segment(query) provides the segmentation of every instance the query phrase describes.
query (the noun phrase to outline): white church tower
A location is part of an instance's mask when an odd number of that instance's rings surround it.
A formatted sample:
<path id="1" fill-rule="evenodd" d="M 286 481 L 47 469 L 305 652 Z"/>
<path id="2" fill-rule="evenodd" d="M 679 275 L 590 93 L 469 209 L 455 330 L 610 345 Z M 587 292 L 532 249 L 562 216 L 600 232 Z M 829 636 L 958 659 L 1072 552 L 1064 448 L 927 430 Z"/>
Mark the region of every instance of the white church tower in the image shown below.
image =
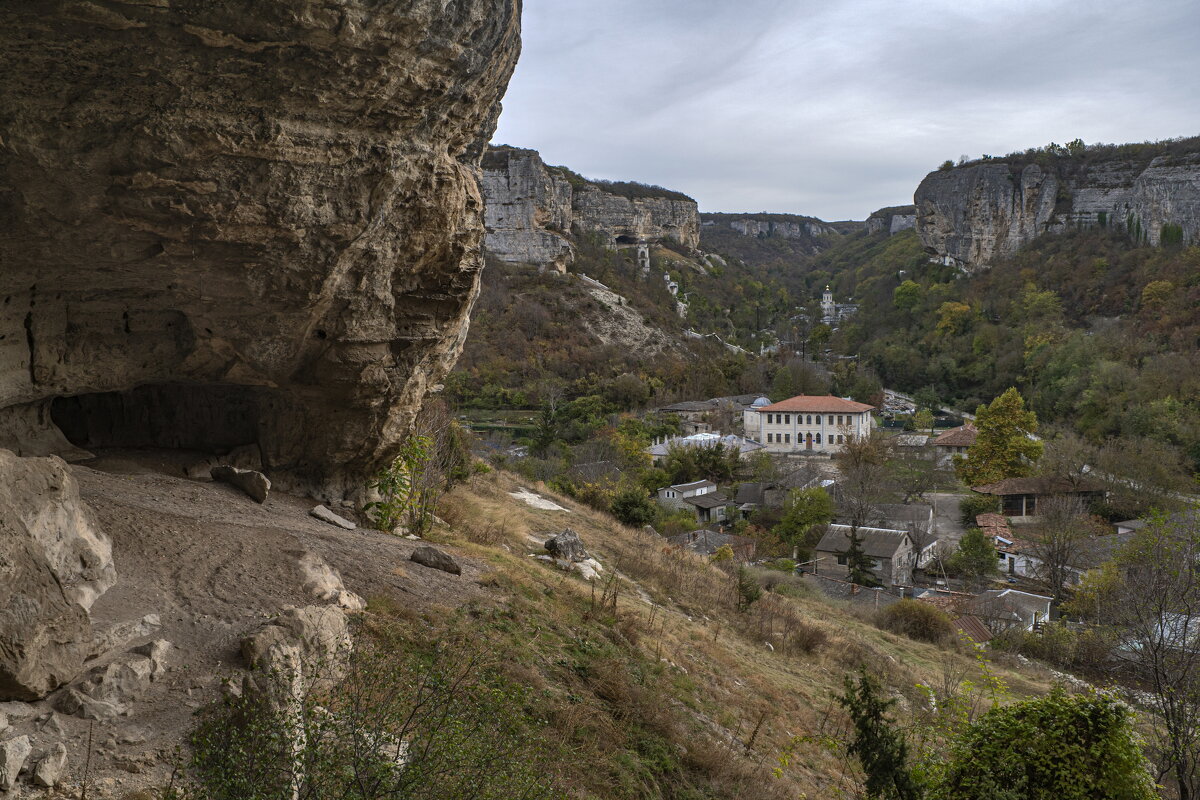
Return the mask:
<path id="1" fill-rule="evenodd" d="M 827 285 L 824 291 L 821 304 L 823 320 L 826 324 L 830 324 L 836 320 L 837 312 L 837 308 L 833 298 L 831 287 Z"/>

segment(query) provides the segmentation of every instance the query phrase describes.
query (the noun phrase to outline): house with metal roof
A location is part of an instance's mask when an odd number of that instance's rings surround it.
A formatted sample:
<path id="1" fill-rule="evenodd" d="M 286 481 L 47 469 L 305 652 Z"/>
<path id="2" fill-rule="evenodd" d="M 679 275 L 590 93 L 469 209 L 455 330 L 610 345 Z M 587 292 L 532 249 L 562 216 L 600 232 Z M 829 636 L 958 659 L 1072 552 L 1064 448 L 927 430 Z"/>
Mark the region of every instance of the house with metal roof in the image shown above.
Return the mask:
<path id="1" fill-rule="evenodd" d="M 800 395 L 767 405 L 753 405 L 742 413 L 746 438 L 762 444 L 769 453 L 791 454 L 795 453 L 830 454 L 840 451 L 849 438 L 868 436 L 874 425 L 873 406 L 834 396 L 814 396 Z"/>
<path id="2" fill-rule="evenodd" d="M 867 527 L 858 527 L 857 532 L 863 552 L 871 561 L 871 571 L 878 580 L 885 585 L 910 585 L 917 557 L 909 531 Z M 838 578 L 846 578 L 851 573 L 845 553 L 849 550 L 852 525 L 832 524 L 814 549 L 817 562 L 816 571 L 820 574 Z"/>

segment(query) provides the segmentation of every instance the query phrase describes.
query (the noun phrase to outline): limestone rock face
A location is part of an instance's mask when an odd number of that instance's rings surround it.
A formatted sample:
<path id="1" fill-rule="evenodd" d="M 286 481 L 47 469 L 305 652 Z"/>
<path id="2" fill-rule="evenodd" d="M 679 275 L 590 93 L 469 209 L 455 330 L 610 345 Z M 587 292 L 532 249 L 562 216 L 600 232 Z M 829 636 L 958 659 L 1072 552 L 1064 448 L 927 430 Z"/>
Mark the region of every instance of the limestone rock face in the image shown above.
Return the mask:
<path id="1" fill-rule="evenodd" d="M 365 0 L 213 0 L 202 3 L 18 3 L 0 8 L 0 227 L 0 417 L 0 432 L 23 453 L 54 446 L 54 423 L 77 445 L 178 446 L 218 452 L 257 442 L 272 480 L 328 496 L 344 496 L 392 456 L 428 386 L 437 383 L 460 351 L 478 284 L 483 230 L 478 164 L 519 50 L 519 0 L 425 0 L 383 5 Z"/>
<path id="2" fill-rule="evenodd" d="M 866 221 L 867 230 L 872 234 L 886 231 L 890 235 L 894 235 L 904 230 L 914 229 L 916 222 L 916 206 L 898 206 L 880 209 L 872 213 Z"/>
<path id="3" fill-rule="evenodd" d="M 0 450 L 0 700 L 30 700 L 39 698 L 76 676 L 90 651 L 93 637 L 87 609 L 116 581 L 110 540 L 97 528 L 86 505 L 80 500 L 77 485 L 60 458 L 18 458 L 8 451 Z"/>
<path id="4" fill-rule="evenodd" d="M 608 247 L 638 241 L 672 239 L 694 250 L 699 244 L 699 216 L 696 201 L 673 192 L 645 187 L 628 197 L 612 185 L 590 182 L 560 167 L 548 167 L 536 151 L 510 147 L 491 148 L 484 157 L 482 185 L 486 204 L 486 251 L 504 262 L 533 264 L 563 272 L 575 257 L 572 235 L 594 234 Z"/>
<path id="5" fill-rule="evenodd" d="M 988 266 L 995 258 L 1006 257 L 1041 234 L 1061 232 L 1073 226 L 1121 228 L 1146 244 L 1158 245 L 1167 224 L 1181 227 L 1185 244 L 1200 241 L 1200 152 L 1159 156 L 1149 161 L 1115 160 L 1079 165 L 1066 162 L 1046 168 L 1034 162 L 1020 167 L 1002 161 L 978 163 L 930 173 L 916 190 L 917 230 L 924 247 L 945 262 L 972 270 Z"/>

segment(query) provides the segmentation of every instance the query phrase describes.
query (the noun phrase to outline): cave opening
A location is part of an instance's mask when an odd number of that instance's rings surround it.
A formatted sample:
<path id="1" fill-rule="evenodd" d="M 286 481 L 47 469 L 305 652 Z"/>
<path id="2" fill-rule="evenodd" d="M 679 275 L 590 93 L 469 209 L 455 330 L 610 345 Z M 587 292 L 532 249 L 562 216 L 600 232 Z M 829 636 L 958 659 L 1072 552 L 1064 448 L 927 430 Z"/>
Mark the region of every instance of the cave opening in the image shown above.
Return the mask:
<path id="1" fill-rule="evenodd" d="M 164 383 L 145 385 L 126 391 L 92 393 L 56 397 L 50 404 L 51 419 L 72 445 L 87 449 L 118 448 L 166 448 L 222 454 L 240 446 L 260 443 L 265 415 L 271 403 L 265 389 L 241 385 Z"/>
<path id="2" fill-rule="evenodd" d="M 630 245 L 638 243 L 638 238 L 630 235 L 618 235 L 615 240 L 617 244 Z"/>

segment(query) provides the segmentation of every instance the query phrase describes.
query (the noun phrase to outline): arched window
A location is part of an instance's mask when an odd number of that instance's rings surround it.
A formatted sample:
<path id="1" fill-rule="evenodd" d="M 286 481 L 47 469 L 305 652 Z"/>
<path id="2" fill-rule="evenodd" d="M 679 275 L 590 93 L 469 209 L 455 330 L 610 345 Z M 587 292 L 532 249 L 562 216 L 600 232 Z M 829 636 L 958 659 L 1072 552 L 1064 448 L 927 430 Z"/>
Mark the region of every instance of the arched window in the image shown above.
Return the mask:
<path id="1" fill-rule="evenodd" d="M 816 418 L 816 422 L 817 426 L 822 424 L 822 420 L 821 415 L 817 415 Z"/>
<path id="2" fill-rule="evenodd" d="M 821 444 L 821 435 L 822 434 L 818 433 L 815 436 L 815 440 L 816 444 Z"/>
<path id="3" fill-rule="evenodd" d="M 809 415 L 807 417 L 807 424 L 811 425 L 812 423 L 812 417 L 813 416 Z"/>

